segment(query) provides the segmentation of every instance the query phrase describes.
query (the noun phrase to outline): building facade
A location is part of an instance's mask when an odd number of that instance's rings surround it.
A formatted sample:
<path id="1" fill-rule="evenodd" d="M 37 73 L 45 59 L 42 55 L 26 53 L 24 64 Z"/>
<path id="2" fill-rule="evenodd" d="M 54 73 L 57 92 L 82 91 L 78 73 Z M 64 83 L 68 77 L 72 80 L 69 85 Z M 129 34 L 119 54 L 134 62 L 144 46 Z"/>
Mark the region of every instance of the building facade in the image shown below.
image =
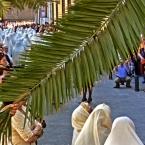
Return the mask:
<path id="1" fill-rule="evenodd" d="M 66 12 L 67 13 L 69 8 L 74 2 L 74 0 L 55 0 L 47 2 L 47 5 L 39 8 L 35 21 L 40 24 L 45 24 L 46 22 L 50 24 L 53 22 L 55 23 L 59 18 L 62 18 L 63 14 L 64 16 Z"/>
<path id="2" fill-rule="evenodd" d="M 4 18 L 4 20 L 11 21 L 11 22 L 18 21 L 30 21 L 34 22 L 35 20 L 36 14 L 37 13 L 32 10 L 33 9 L 26 8 L 23 10 L 19 10 L 15 8 L 12 8 L 7 14 Z"/>
<path id="3" fill-rule="evenodd" d="M 30 21 L 35 22 L 39 24 L 45 24 L 46 22 L 50 24 L 53 22 L 54 23 L 60 18 L 67 13 L 69 8 L 74 2 L 74 0 L 48 0 L 47 4 L 46 5 L 39 8 L 37 12 L 33 11 L 32 9 L 26 8 L 23 10 L 21 10 L 21 11 L 15 8 L 12 8 L 4 18 L 4 20 L 12 22 L 19 21 Z"/>

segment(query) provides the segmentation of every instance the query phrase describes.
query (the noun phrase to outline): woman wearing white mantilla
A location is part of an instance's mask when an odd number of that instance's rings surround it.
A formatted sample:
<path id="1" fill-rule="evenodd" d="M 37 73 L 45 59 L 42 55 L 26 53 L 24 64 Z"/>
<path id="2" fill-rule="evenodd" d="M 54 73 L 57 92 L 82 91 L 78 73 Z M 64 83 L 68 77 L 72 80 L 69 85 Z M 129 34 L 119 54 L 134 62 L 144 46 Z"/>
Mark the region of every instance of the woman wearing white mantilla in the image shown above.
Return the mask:
<path id="1" fill-rule="evenodd" d="M 84 126 L 77 139 L 75 143 L 75 145 L 104 145 L 104 143 L 110 132 L 112 124 L 111 113 L 110 107 L 108 105 L 104 104 L 100 104 L 95 108 L 88 118 Z"/>
<path id="2" fill-rule="evenodd" d="M 115 119 L 112 126 L 111 132 L 106 140 L 106 141 L 104 145 L 144 145 L 140 139 L 139 138 L 135 131 L 135 126 L 133 122 L 130 118 L 126 117 L 119 117 Z"/>
<path id="3" fill-rule="evenodd" d="M 77 138 L 84 125 L 86 121 L 89 116 L 90 111 L 91 113 L 91 108 L 89 104 L 90 103 L 84 102 L 83 102 L 73 111 L 72 116 L 72 127 L 74 128 L 72 141 L 72 145 L 74 145 Z"/>

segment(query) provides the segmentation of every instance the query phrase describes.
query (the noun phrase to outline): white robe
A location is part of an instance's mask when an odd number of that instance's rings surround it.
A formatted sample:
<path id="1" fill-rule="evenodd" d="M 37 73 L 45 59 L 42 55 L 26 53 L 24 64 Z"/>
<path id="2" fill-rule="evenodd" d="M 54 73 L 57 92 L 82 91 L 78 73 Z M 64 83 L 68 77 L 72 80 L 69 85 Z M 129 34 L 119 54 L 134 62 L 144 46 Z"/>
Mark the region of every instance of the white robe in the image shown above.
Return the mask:
<path id="1" fill-rule="evenodd" d="M 21 54 L 25 52 L 25 48 L 23 44 L 23 39 L 19 39 L 19 41 L 18 39 L 14 47 L 12 48 L 14 48 L 13 53 L 13 62 L 15 66 L 20 65 Z"/>
<path id="2" fill-rule="evenodd" d="M 74 128 L 72 140 L 72 145 L 74 145 L 77 138 L 80 132 L 84 125 L 84 124 L 86 121 L 89 115 L 88 111 L 87 111 L 89 107 L 89 104 L 84 102 L 83 102 L 73 111 L 72 116 L 72 127 Z"/>
<path id="3" fill-rule="evenodd" d="M 111 132 L 108 137 L 104 145 L 143 145 L 142 141 L 139 138 L 135 131 L 135 127 L 134 124 L 130 118 L 126 117 L 119 117 L 115 119 L 112 126 Z"/>
<path id="4" fill-rule="evenodd" d="M 75 143 L 75 145 L 104 145 L 104 143 L 110 131 L 112 123 L 111 116 L 111 112 L 109 106 L 108 106 L 105 104 L 101 104 L 97 106 L 90 115 L 87 120 Z"/>

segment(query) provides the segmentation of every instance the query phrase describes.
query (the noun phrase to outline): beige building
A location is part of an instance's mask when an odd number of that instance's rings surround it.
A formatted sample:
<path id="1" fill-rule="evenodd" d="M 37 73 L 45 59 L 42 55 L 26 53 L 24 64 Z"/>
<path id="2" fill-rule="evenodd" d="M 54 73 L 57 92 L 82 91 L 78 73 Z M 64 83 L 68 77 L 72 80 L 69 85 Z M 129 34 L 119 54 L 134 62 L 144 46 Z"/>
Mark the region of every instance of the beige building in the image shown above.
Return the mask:
<path id="1" fill-rule="evenodd" d="M 35 13 L 32 9 L 26 8 L 25 9 L 20 11 L 20 10 L 14 8 L 10 10 L 6 16 L 5 15 L 4 20 L 13 21 L 34 21 L 38 23 L 43 24 L 46 22 L 50 23 L 53 22 L 57 21 L 60 18 L 67 13 L 68 9 L 71 5 L 72 3 L 73 5 L 74 0 L 54 0 L 50 1 L 48 0 L 47 5 L 42 7 L 41 6 L 37 13 Z"/>
<path id="2" fill-rule="evenodd" d="M 41 24 L 45 24 L 43 23 L 47 22 L 49 23 L 57 21 L 60 18 L 67 13 L 68 9 L 71 5 L 72 4 L 74 3 L 74 0 L 55 0 L 47 2 L 47 6 L 43 7 L 42 7 L 38 10 L 37 19 L 36 21 Z"/>
<path id="3" fill-rule="evenodd" d="M 25 9 L 20 11 L 20 10 L 13 8 L 12 8 L 4 18 L 4 20 L 13 21 L 34 21 L 35 19 L 36 14 L 32 9 L 26 8 Z"/>

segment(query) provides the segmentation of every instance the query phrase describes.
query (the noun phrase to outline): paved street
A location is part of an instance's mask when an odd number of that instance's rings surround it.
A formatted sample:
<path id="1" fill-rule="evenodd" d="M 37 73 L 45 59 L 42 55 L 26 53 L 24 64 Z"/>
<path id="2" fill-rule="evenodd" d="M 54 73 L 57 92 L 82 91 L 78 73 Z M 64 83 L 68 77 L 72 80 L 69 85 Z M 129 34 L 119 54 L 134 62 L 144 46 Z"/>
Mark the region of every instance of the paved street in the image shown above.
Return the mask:
<path id="1" fill-rule="evenodd" d="M 97 84 L 93 92 L 93 105 L 95 106 L 101 103 L 105 103 L 109 105 L 111 107 L 112 111 L 112 115 L 113 119 L 119 116 L 123 116 L 124 115 L 128 116 L 134 121 L 138 135 L 144 143 L 145 145 L 145 92 L 141 91 L 139 92 L 135 92 L 134 90 L 134 81 L 132 81 L 132 85 L 133 87 L 130 89 L 128 89 L 123 86 L 119 89 L 113 89 L 114 83 L 112 80 L 104 79 L 102 81 Z M 81 98 L 79 97 L 72 100 L 64 106 L 63 107 L 59 112 L 54 114 L 47 117 L 46 116 L 47 124 L 47 129 L 45 129 L 45 131 L 44 135 L 39 142 L 39 145 L 71 145 L 72 131 L 71 124 L 70 119 L 71 121 L 71 114 L 74 109 L 78 106 Z M 145 88 L 145 85 L 141 84 L 141 88 Z M 140 83 L 142 80 L 142 78 L 140 78 Z"/>

